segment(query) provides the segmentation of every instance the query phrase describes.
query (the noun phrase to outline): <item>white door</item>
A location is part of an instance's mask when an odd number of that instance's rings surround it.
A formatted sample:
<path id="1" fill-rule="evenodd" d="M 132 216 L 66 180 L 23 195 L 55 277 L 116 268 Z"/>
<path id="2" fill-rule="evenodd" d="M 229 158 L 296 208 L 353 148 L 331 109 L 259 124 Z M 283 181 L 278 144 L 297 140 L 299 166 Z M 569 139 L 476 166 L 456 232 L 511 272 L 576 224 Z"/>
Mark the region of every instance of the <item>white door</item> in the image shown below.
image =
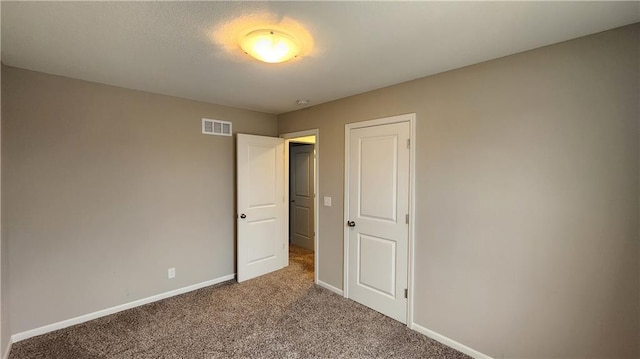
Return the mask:
<path id="1" fill-rule="evenodd" d="M 284 140 L 280 138 L 237 134 L 237 208 L 238 212 L 237 225 L 237 280 L 240 282 L 283 268 L 286 238 L 284 231 Z"/>
<path id="2" fill-rule="evenodd" d="M 404 293 L 408 283 L 408 249 L 409 227 L 406 219 L 409 212 L 409 186 L 410 154 L 408 143 L 410 136 L 410 122 L 398 123 L 351 129 L 350 133 L 347 169 L 349 177 L 348 188 L 348 297 L 401 322 L 406 323 L 407 300 Z"/>
<path id="3" fill-rule="evenodd" d="M 314 157 L 314 145 L 304 144 L 306 145 L 293 145 L 290 149 L 290 180 L 289 184 L 290 212 L 290 235 L 292 243 L 311 250 L 314 250 Z"/>

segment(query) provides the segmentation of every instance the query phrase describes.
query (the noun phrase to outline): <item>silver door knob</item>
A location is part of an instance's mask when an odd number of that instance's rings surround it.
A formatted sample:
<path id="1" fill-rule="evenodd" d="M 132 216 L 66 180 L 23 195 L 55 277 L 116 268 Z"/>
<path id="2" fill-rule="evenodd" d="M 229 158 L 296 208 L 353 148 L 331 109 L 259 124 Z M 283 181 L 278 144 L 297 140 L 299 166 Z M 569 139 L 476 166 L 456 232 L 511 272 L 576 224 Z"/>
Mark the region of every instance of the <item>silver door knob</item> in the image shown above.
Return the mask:
<path id="1" fill-rule="evenodd" d="M 348 221 L 347 224 L 347 226 L 351 227 L 355 227 L 355 225 L 356 225 L 354 221 Z"/>

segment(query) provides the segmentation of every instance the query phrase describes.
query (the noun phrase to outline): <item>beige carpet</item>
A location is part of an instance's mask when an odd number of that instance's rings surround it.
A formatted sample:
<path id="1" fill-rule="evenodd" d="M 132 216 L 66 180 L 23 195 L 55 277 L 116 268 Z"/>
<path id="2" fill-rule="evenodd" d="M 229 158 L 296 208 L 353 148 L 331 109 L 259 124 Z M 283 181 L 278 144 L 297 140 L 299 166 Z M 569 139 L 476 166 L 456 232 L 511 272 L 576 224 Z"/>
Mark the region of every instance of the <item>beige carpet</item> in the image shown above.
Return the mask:
<path id="1" fill-rule="evenodd" d="M 289 266 L 282 270 L 239 284 L 232 281 L 206 288 L 112 315 L 14 344 L 9 359 L 44 358 L 267 358 L 470 358 L 465 355 L 410 330 L 405 326 L 374 311 L 313 284 L 313 253 L 292 245 Z"/>

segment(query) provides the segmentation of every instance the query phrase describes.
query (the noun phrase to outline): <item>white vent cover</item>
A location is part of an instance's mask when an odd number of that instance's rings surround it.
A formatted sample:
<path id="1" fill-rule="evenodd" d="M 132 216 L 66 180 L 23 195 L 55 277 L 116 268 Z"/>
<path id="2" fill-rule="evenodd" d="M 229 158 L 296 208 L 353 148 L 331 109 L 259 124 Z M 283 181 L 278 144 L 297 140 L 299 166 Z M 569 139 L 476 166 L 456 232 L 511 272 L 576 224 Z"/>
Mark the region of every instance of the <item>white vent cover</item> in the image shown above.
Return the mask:
<path id="1" fill-rule="evenodd" d="M 202 133 L 205 134 L 213 135 L 232 136 L 232 123 L 227 121 L 223 121 L 203 118 L 202 121 Z"/>

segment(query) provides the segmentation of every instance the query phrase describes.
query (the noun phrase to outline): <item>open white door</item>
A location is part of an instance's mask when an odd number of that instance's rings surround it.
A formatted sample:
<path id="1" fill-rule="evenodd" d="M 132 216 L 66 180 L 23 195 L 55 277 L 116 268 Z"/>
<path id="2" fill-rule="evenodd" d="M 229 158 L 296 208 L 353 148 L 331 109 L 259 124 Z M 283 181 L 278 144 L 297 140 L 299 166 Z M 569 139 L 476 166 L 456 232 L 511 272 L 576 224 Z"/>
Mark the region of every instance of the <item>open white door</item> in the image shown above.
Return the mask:
<path id="1" fill-rule="evenodd" d="M 240 282 L 283 268 L 286 237 L 283 227 L 284 213 L 284 139 L 251 135 L 237 134 L 237 208 L 238 212 L 237 225 L 237 281 Z"/>

